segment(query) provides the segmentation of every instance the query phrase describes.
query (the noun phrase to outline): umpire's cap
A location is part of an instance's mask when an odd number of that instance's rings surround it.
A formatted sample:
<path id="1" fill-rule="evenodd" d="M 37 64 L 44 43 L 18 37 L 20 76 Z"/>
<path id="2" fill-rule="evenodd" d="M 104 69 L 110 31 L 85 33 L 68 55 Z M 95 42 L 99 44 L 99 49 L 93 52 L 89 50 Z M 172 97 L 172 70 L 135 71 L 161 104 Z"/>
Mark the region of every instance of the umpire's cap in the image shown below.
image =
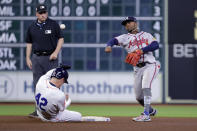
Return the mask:
<path id="1" fill-rule="evenodd" d="M 64 65 L 60 64 L 61 65 L 57 67 L 53 72 L 51 76 L 51 78 L 54 77 L 58 79 L 60 79 L 64 78 L 65 83 L 69 83 L 68 82 L 67 80 L 69 75 L 68 74 L 67 69 L 70 69 L 72 67 L 68 65 Z"/>
<path id="2" fill-rule="evenodd" d="M 125 26 L 126 24 L 127 23 L 132 21 L 133 22 L 137 22 L 136 18 L 131 16 L 127 16 L 129 17 L 124 18 L 124 20 L 120 23 Z"/>
<path id="3" fill-rule="evenodd" d="M 42 4 L 39 4 L 36 8 L 36 12 L 40 13 L 45 12 L 47 12 L 47 8 L 46 5 Z"/>

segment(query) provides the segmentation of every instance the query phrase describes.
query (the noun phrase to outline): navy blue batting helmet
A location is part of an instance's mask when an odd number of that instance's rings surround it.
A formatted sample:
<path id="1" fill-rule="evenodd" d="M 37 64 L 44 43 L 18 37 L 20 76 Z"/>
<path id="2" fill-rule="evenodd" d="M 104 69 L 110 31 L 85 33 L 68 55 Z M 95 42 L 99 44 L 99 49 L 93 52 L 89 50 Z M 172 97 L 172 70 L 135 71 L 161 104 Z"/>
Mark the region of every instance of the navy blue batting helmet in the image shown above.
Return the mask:
<path id="1" fill-rule="evenodd" d="M 67 65 L 62 65 L 62 64 L 54 70 L 51 76 L 51 78 L 54 77 L 58 79 L 60 79 L 64 78 L 65 83 L 69 83 L 68 82 L 67 80 L 69 75 L 68 74 L 67 69 L 70 69 L 71 67 Z"/>
<path id="2" fill-rule="evenodd" d="M 124 18 L 124 20 L 120 23 L 125 26 L 127 24 L 125 23 L 132 22 L 137 22 L 136 18 L 131 16 Z"/>

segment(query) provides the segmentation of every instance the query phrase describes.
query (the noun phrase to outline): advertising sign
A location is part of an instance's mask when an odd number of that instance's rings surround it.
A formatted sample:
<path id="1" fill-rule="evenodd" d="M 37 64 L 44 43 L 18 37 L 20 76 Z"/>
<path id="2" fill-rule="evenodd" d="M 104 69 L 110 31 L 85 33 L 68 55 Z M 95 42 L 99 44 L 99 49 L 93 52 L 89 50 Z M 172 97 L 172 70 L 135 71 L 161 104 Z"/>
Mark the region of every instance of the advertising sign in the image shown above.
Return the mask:
<path id="1" fill-rule="evenodd" d="M 197 100 L 197 80 L 196 82 L 197 74 L 197 68 L 196 70 L 197 64 L 197 6 L 196 8 L 197 1 L 195 0 L 182 1 L 178 0 L 169 0 L 168 3 L 169 7 L 168 18 L 168 36 L 169 40 L 168 42 L 169 46 L 168 68 L 169 66 L 168 73 L 168 79 L 169 83 L 168 87 L 168 91 L 167 93 L 170 100 Z"/>
<path id="2" fill-rule="evenodd" d="M 69 94 L 73 102 L 99 102 L 106 103 L 104 102 L 121 103 L 119 102 L 127 103 L 131 103 L 136 102 L 133 84 L 134 81 L 132 72 L 70 72 L 69 79 L 68 78 L 69 85 L 63 85 L 61 89 L 65 94 Z M 33 101 L 34 99 L 33 87 L 32 72 L 1 72 L 0 81 L 0 101 Z M 162 78 L 160 73 L 157 78 L 152 85 L 152 101 L 157 103 L 161 102 L 162 96 Z"/>

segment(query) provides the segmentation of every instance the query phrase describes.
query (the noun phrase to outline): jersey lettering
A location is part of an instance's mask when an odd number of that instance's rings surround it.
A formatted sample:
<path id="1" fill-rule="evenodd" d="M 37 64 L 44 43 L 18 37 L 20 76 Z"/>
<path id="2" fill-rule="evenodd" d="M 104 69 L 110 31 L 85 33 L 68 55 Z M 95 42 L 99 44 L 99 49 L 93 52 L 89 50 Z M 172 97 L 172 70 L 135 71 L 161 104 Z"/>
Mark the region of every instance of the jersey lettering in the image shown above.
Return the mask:
<path id="1" fill-rule="evenodd" d="M 149 33 L 141 31 L 142 32 L 140 32 L 136 34 L 132 34 L 128 33 L 129 34 L 123 34 L 119 36 L 115 37 L 118 41 L 120 46 L 121 46 L 129 53 L 133 52 L 137 49 L 141 49 L 149 45 L 150 44 L 152 43 L 150 42 L 156 41 L 154 37 Z M 153 53 L 154 52 L 149 52 L 142 55 L 144 56 L 140 58 L 139 63 L 141 62 L 145 62 L 154 63 L 156 61 L 154 56 Z"/>
<path id="2" fill-rule="evenodd" d="M 144 42 L 147 46 L 148 44 L 148 39 L 144 39 L 142 36 L 142 39 L 138 40 L 137 41 L 137 37 L 134 41 L 130 41 L 129 44 L 128 48 L 132 47 L 130 46 L 135 46 L 136 45 L 139 49 L 140 45 L 141 47 Z"/>
<path id="3" fill-rule="evenodd" d="M 35 96 L 36 104 L 39 105 L 39 101 L 41 94 L 39 93 Z"/>
<path id="4" fill-rule="evenodd" d="M 36 99 L 36 103 L 38 107 L 39 107 L 42 111 L 45 111 L 45 109 L 42 108 L 47 105 L 48 102 L 47 99 L 43 97 L 41 97 L 41 94 L 39 93 L 35 96 L 35 99 Z M 42 98 L 40 99 L 40 97 Z M 42 100 L 40 101 L 40 100 Z"/>
<path id="5" fill-rule="evenodd" d="M 41 110 L 45 111 L 46 110 L 42 108 L 42 106 L 46 106 L 48 102 L 46 98 L 41 98 L 41 102 L 42 101 L 39 106 Z"/>

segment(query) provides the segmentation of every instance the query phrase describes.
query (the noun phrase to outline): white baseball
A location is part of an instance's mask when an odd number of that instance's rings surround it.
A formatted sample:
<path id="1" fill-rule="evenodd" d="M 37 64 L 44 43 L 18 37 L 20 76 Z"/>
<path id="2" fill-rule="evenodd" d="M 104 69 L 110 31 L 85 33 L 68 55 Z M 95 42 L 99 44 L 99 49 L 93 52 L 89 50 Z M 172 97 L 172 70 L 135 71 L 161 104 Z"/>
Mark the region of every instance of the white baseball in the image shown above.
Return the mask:
<path id="1" fill-rule="evenodd" d="M 64 24 L 60 24 L 60 29 L 65 29 L 66 27 L 66 25 Z"/>

